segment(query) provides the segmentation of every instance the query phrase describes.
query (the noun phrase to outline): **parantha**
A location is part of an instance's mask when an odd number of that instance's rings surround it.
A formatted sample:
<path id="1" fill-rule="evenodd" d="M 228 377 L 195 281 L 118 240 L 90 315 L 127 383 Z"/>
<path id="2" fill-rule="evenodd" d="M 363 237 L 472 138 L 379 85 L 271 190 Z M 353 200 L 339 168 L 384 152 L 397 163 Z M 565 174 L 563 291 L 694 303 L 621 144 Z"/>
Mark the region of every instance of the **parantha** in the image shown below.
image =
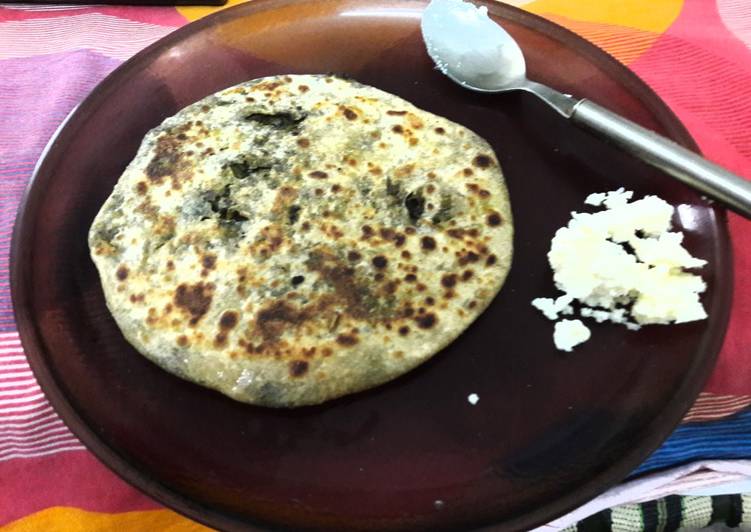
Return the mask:
<path id="1" fill-rule="evenodd" d="M 513 230 L 509 199 L 497 158 L 487 142 L 468 129 L 420 109 L 402 99 L 369 86 L 331 76 L 298 75 L 262 78 L 231 87 L 189 106 L 150 131 L 94 221 L 88 238 L 92 257 L 99 271 L 106 302 L 125 337 L 138 351 L 169 372 L 249 403 L 279 408 L 315 404 L 389 381 L 423 363 L 458 336 L 487 306 L 501 288 L 511 263 Z"/>

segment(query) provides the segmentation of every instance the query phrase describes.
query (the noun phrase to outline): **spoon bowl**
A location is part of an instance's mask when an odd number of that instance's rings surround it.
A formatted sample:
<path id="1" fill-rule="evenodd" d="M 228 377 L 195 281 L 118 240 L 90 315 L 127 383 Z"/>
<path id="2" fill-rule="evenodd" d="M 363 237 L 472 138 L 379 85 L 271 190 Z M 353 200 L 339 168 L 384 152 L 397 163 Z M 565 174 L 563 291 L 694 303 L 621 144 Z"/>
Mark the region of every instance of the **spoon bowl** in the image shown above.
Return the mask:
<path id="1" fill-rule="evenodd" d="M 662 136 L 639 125 L 589 100 L 579 99 L 527 78 L 524 54 L 515 39 L 488 16 L 486 7 L 478 7 L 462 0 L 432 0 L 424 12 L 421 21 L 421 29 L 428 53 L 440 71 L 460 85 L 468 89 L 485 93 L 497 93 L 518 90 L 529 92 L 540 98 L 571 122 L 609 140 L 643 161 L 660 169 L 686 184 L 721 202 L 745 217 L 751 218 L 751 183 Z"/>
<path id="2" fill-rule="evenodd" d="M 488 17 L 486 7 L 477 8 L 460 0 L 433 0 L 425 10 L 421 22 L 421 29 L 429 54 L 440 70 L 452 80 L 469 89 L 481 92 L 493 93 L 519 89 L 526 81 L 526 66 L 523 52 L 513 37 Z"/>

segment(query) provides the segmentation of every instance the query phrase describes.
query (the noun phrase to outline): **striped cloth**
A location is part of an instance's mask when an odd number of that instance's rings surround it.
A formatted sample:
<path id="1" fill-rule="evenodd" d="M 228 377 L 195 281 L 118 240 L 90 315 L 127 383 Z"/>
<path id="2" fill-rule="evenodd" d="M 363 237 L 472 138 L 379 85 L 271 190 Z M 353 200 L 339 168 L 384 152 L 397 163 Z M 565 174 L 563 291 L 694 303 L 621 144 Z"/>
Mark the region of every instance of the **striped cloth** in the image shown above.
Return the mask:
<path id="1" fill-rule="evenodd" d="M 46 141 L 68 113 L 105 76 L 134 53 L 178 27 L 218 9 L 204 8 L 15 5 L 0 6 L 0 259 L 0 525 L 9 530 L 198 530 L 204 528 L 167 510 L 119 480 L 88 453 L 54 413 L 32 375 L 19 341 L 12 314 L 8 274 L 10 237 L 20 197 Z M 588 38 L 629 66 L 659 93 L 691 131 L 705 154 L 739 174 L 751 175 L 751 9 L 745 0 L 517 0 L 517 5 L 555 21 Z M 583 531 L 606 518 L 617 530 L 638 530 L 668 519 L 676 498 L 640 506 L 617 506 L 651 497 L 661 497 L 677 489 L 751 477 L 751 329 L 744 326 L 751 316 L 751 289 L 743 282 L 751 272 L 751 233 L 748 222 L 732 215 L 729 222 L 735 250 L 734 264 L 738 281 L 729 332 L 714 375 L 678 430 L 622 485 L 545 529 L 559 530 L 579 521 Z M 693 499 L 684 499 L 679 525 L 701 512 L 701 525 L 706 524 L 707 505 L 696 511 Z M 616 508 L 589 521 L 580 521 L 610 505 Z M 749 505 L 744 501 L 743 523 Z"/>
<path id="2" fill-rule="evenodd" d="M 564 529 L 563 532 L 601 532 L 605 531 L 622 532 L 641 530 L 648 532 L 671 532 L 681 529 L 699 529 L 712 525 L 724 525 L 731 528 L 751 528 L 751 495 L 735 494 L 712 496 L 688 496 L 682 497 L 675 495 L 639 504 L 630 504 L 604 510 Z"/>
<path id="3" fill-rule="evenodd" d="M 7 461 L 18 458 L 27 458 L 47 455 L 66 450 L 82 450 L 83 446 L 70 432 L 46 401 L 30 370 L 16 333 L 2 333 L 0 337 L 0 401 L 0 461 Z"/>
<path id="4" fill-rule="evenodd" d="M 678 427 L 668 440 L 656 451 L 638 468 L 633 472 L 632 477 L 679 464 L 708 458 L 717 459 L 741 459 L 751 457 L 751 411 L 743 411 L 720 422 L 706 423 L 687 423 Z"/>

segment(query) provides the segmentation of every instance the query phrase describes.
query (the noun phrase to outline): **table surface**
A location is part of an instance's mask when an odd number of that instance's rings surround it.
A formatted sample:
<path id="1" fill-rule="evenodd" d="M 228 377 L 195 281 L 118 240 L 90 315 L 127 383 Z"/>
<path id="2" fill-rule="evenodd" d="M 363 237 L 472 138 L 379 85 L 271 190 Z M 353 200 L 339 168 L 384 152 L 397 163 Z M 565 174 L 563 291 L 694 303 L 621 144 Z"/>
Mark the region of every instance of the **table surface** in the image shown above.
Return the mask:
<path id="1" fill-rule="evenodd" d="M 188 22 L 222 8 L 211 7 L 42 6 L 17 4 L 0 6 L 0 154 L 0 524 L 11 530 L 65 529 L 70 530 L 140 530 L 147 529 L 198 530 L 206 528 L 171 512 L 127 485 L 97 461 L 59 420 L 33 378 L 14 327 L 8 275 L 10 237 L 22 192 L 49 137 L 71 109 L 109 72 L 142 48 Z M 561 24 L 597 44 L 633 70 L 661 96 L 684 123 L 707 157 L 742 175 L 751 176 L 751 11 L 744 0 L 517 0 L 512 3 Z M 751 331 L 742 324 L 751 314 L 751 290 L 743 275 L 751 269 L 751 231 L 747 221 L 730 214 L 729 225 L 733 241 L 736 284 L 730 326 L 715 372 L 681 426 L 635 473 L 659 472 L 665 479 L 659 493 L 680 492 L 688 477 L 670 478 L 674 467 L 701 460 L 722 460 L 727 468 L 691 486 L 696 488 L 742 477 L 745 459 L 751 458 Z M 625 484 L 616 505 L 640 497 Z"/>

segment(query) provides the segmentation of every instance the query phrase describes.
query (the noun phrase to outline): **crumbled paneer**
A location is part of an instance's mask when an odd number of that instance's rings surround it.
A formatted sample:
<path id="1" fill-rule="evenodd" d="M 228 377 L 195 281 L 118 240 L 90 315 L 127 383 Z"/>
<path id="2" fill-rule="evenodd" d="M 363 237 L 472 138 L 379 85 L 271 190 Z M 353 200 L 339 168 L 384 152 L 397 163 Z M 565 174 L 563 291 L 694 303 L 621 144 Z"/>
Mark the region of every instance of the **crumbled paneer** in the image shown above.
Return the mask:
<path id="1" fill-rule="evenodd" d="M 564 351 L 571 351 L 573 347 L 584 342 L 590 338 L 591 334 L 590 330 L 583 324 L 581 320 L 571 320 L 565 319 L 560 321 L 556 322 L 554 329 L 554 342 L 557 349 Z"/>
<path id="2" fill-rule="evenodd" d="M 601 322 L 608 321 L 624 325 L 630 329 L 638 329 L 641 325 L 676 323 L 705 319 L 707 315 L 699 299 L 706 286 L 700 276 L 683 270 L 702 267 L 707 261 L 693 257 L 682 245 L 683 233 L 671 231 L 672 206 L 656 196 L 648 196 L 632 202 L 633 192 L 621 189 L 612 192 L 591 194 L 584 203 L 605 209 L 590 213 L 574 212 L 567 226 L 559 229 L 552 240 L 548 258 L 553 271 L 556 287 L 564 293 L 556 298 L 537 298 L 531 303 L 553 321 L 561 315 L 577 315 L 572 303 L 578 303 L 578 316 Z M 574 326 L 568 325 L 560 329 L 565 331 Z M 560 327 L 556 323 L 556 335 Z"/>
<path id="3" fill-rule="evenodd" d="M 569 315 L 573 313 L 573 307 L 569 304 L 573 301 L 573 297 L 565 294 L 555 299 L 549 298 L 538 298 L 532 301 L 532 305 L 542 311 L 547 318 L 553 320 L 557 319 L 559 314 Z"/>

